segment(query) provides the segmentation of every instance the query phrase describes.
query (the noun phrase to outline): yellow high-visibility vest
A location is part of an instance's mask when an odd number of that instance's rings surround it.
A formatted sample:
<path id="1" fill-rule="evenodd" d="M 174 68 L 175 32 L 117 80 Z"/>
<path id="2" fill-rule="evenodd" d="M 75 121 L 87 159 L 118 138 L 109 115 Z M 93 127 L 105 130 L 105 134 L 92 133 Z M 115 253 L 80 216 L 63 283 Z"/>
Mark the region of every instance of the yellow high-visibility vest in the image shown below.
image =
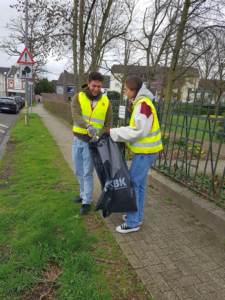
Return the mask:
<path id="1" fill-rule="evenodd" d="M 152 127 L 148 135 L 148 136 L 139 139 L 134 142 L 132 142 L 128 143 L 128 147 L 130 148 L 133 153 L 137 153 L 147 154 L 156 153 L 162 150 L 163 148 L 159 123 L 155 107 L 150 99 L 146 97 L 140 97 L 134 105 L 133 113 L 132 114 L 130 120 L 130 126 L 134 128 L 135 128 L 134 116 L 136 112 L 138 106 L 143 102 L 148 103 L 146 104 L 150 106 L 153 116 L 153 120 Z"/>
<path id="2" fill-rule="evenodd" d="M 80 92 L 78 97 L 81 109 L 83 119 L 88 124 L 86 125 L 91 125 L 97 129 L 99 129 L 103 128 L 105 121 L 105 119 L 109 105 L 109 101 L 107 96 L 106 95 L 102 95 L 102 96 L 97 102 L 93 110 L 91 106 L 91 102 L 88 98 L 84 92 Z M 83 134 L 88 134 L 88 133 L 87 129 L 81 127 L 77 124 L 75 119 L 73 127 L 73 132 Z"/>

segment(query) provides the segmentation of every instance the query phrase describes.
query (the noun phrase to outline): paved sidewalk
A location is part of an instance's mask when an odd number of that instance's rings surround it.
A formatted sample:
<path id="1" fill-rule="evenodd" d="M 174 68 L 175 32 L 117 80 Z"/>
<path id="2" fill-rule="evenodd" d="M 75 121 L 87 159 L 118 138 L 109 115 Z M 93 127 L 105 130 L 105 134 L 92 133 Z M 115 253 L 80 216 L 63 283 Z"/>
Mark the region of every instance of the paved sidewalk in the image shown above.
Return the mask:
<path id="1" fill-rule="evenodd" d="M 153 296 L 155 300 L 195 299 L 225 300 L 225 240 L 221 241 L 217 238 L 212 230 L 202 224 L 190 214 L 176 206 L 172 199 L 162 199 L 159 191 L 149 185 L 148 196 L 145 212 L 145 220 L 141 230 L 138 232 L 126 235 L 120 235 L 115 232 L 115 226 L 121 223 L 121 215 L 114 215 L 106 219 L 106 223 L 113 233 L 117 241 L 130 262 L 145 285 Z M 70 167 L 72 167 L 71 154 L 71 148 L 72 134 L 69 128 L 55 117 L 47 112 L 39 105 L 32 110 L 39 114 L 56 141 Z M 100 189 L 95 176 L 95 198 L 99 193 Z"/>

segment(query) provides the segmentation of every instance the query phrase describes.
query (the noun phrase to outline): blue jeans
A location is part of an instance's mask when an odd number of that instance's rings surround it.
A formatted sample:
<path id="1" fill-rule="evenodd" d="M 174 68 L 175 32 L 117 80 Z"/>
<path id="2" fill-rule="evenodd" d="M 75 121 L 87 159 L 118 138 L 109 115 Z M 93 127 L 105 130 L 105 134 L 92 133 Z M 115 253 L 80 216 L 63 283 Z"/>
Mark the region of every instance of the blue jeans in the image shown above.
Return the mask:
<path id="1" fill-rule="evenodd" d="M 82 204 L 90 204 L 92 200 L 93 194 L 93 163 L 91 154 L 89 149 L 89 145 L 88 143 L 81 140 L 74 136 L 74 140 L 72 146 L 72 157 L 74 164 L 74 166 L 75 174 L 78 180 L 80 187 L 80 197 L 83 199 Z"/>
<path id="2" fill-rule="evenodd" d="M 134 188 L 136 199 L 137 208 L 137 212 L 128 212 L 127 215 L 127 219 L 126 224 L 131 228 L 139 226 L 139 223 L 143 221 L 144 213 L 145 194 L 148 175 L 149 170 L 153 164 L 156 158 L 156 154 L 138 154 L 134 155 L 130 169 L 130 176 L 132 184 Z"/>

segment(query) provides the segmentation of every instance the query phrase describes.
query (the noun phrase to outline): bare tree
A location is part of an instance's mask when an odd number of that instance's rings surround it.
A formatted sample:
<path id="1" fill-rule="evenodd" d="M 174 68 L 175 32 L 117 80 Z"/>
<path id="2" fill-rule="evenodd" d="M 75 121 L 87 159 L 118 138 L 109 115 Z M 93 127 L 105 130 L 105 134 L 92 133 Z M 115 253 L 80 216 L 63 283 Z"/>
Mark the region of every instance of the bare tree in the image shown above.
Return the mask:
<path id="1" fill-rule="evenodd" d="M 50 53 L 56 53 L 60 58 L 64 52 L 73 53 L 74 67 L 74 74 L 78 86 L 84 82 L 86 73 L 92 70 L 97 70 L 100 66 L 103 60 L 104 55 L 110 48 L 111 43 L 125 34 L 130 23 L 135 1 L 109 0 L 105 1 L 99 0 L 74 0 L 72 4 L 70 0 L 46 0 L 31 0 L 29 3 L 29 47 L 36 59 L 40 62 L 39 66 L 43 66 L 46 62 L 47 58 Z M 15 26 L 10 28 L 14 31 L 8 42 L 3 43 L 2 48 L 10 54 L 18 55 L 18 48 L 24 41 L 24 29 L 23 12 L 25 3 L 24 0 L 18 0 L 16 5 L 12 6 L 21 14 L 21 20 L 19 25 L 13 21 Z M 15 31 L 17 28 L 19 32 Z"/>
<path id="2" fill-rule="evenodd" d="M 73 51 L 75 80 L 78 88 L 85 81 L 87 73 L 94 70 L 97 70 L 101 65 L 105 54 L 114 40 L 119 38 L 125 34 L 130 23 L 134 7 L 135 1 L 109 0 L 105 1 L 99 0 L 74 0 L 72 7 L 70 3 L 63 5 L 58 1 L 51 6 L 50 6 L 48 15 L 49 21 L 53 24 L 55 31 L 52 36 L 52 40 L 59 38 L 58 45 L 61 51 L 67 49 L 67 52 Z"/>
<path id="3" fill-rule="evenodd" d="M 89 62 L 89 66 L 88 71 L 92 71 L 97 69 L 101 66 L 104 56 L 109 50 L 111 51 L 112 46 L 115 41 L 126 35 L 127 31 L 132 19 L 133 12 L 135 5 L 135 1 L 123 1 L 119 0 L 115 1 L 109 0 L 106 6 L 105 1 L 100 3 L 96 6 L 93 14 L 91 20 L 91 26 L 92 30 L 90 30 L 87 40 L 87 47 L 86 58 Z"/>
<path id="4" fill-rule="evenodd" d="M 59 2 L 55 3 L 49 10 L 48 16 L 55 29 L 52 39 L 60 37 L 58 44 L 61 50 L 73 51 L 74 67 L 74 72 L 77 88 L 85 81 L 87 72 L 99 69 L 102 63 L 105 53 L 110 49 L 113 42 L 125 34 L 132 18 L 132 13 L 135 5 L 135 1 L 109 0 L 105 1 L 99 0 L 73 0 L 73 6 L 63 5 Z"/>
<path id="5" fill-rule="evenodd" d="M 38 7 L 35 8 L 35 11 L 33 10 L 35 2 L 30 0 L 29 5 L 28 38 L 28 47 L 34 58 L 36 62 L 35 66 L 35 73 L 40 72 L 42 68 L 45 64 L 48 56 L 51 51 L 51 45 L 48 39 L 49 34 L 51 34 L 52 30 L 50 27 L 46 30 L 45 18 L 46 16 L 43 10 L 44 7 L 46 7 L 46 3 L 42 2 L 42 8 Z M 20 54 L 21 45 L 23 45 L 25 40 L 25 23 L 23 13 L 24 5 L 24 1 L 18 4 L 11 7 L 17 8 L 18 13 L 18 17 L 16 19 L 12 19 L 7 25 L 8 30 L 11 32 L 8 38 L 7 38 L 0 44 L 0 48 L 10 56 L 19 56 Z"/>
<path id="6" fill-rule="evenodd" d="M 124 83 L 126 79 L 129 74 L 129 65 L 132 62 L 133 65 L 135 65 L 139 62 L 137 61 L 131 60 L 133 55 L 134 55 L 135 48 L 134 48 L 132 43 L 126 36 L 120 41 L 123 43 L 120 43 L 120 47 L 117 48 L 117 54 L 116 56 L 121 59 L 117 61 L 117 63 L 122 65 L 122 72 L 120 73 L 115 73 L 107 63 L 107 61 L 105 61 L 105 65 L 107 66 L 107 70 L 111 72 L 113 77 L 121 84 L 120 94 L 121 96 L 121 100 L 123 100 L 123 95 Z"/>
<path id="7" fill-rule="evenodd" d="M 215 48 L 214 50 L 216 54 L 215 57 L 215 65 L 211 73 L 213 77 L 214 81 L 215 90 L 216 98 L 216 102 L 217 104 L 220 100 L 221 96 L 224 92 L 225 90 L 225 30 L 219 29 L 221 30 L 217 30 L 213 33 L 215 44 Z"/>
<path id="8" fill-rule="evenodd" d="M 72 41 L 73 57 L 73 62 L 74 78 L 74 82 L 76 82 L 77 86 L 80 86 L 79 79 L 77 75 L 78 73 L 78 47 L 77 43 L 78 23 L 78 4 L 79 0 L 74 0 L 73 20 L 73 37 Z"/>
<path id="9" fill-rule="evenodd" d="M 198 44 L 199 38 L 204 39 L 204 34 L 206 34 L 208 30 L 219 28 L 224 28 L 223 20 L 222 7 L 223 3 L 216 0 L 214 2 L 205 0 L 185 0 L 182 4 L 180 20 L 177 29 L 176 37 L 173 49 L 167 81 L 166 92 L 165 100 L 171 101 L 173 86 L 176 79 L 176 71 L 177 67 L 180 63 L 186 66 L 196 65 L 198 60 L 207 53 L 211 48 L 211 44 L 206 47 L 202 48 Z M 185 46 L 187 50 L 185 55 L 183 54 L 186 52 L 181 50 L 185 50 Z M 186 56 L 186 60 L 184 59 Z"/>
<path id="10" fill-rule="evenodd" d="M 173 33 L 177 16 L 177 10 L 174 11 L 173 0 L 155 0 L 153 4 L 147 8 L 146 8 L 143 19 L 143 24 L 142 28 L 143 32 L 143 39 L 137 39 L 136 41 L 140 48 L 144 51 L 146 56 L 147 74 L 147 82 L 150 82 L 154 77 L 157 66 L 161 61 L 165 52 L 169 50 L 168 43 L 170 38 Z"/>
<path id="11" fill-rule="evenodd" d="M 215 64 L 216 54 L 214 47 L 214 44 L 213 37 L 210 31 L 208 30 L 197 37 L 197 42 L 200 49 L 200 51 L 204 52 L 204 54 L 197 60 L 196 65 L 198 67 L 200 74 L 201 78 L 205 79 L 209 79 L 210 77 Z"/>
<path id="12" fill-rule="evenodd" d="M 165 97 L 167 101 L 170 101 L 172 94 L 173 85 L 176 72 L 176 68 L 178 63 L 179 55 L 182 45 L 185 28 L 186 24 L 188 20 L 188 16 L 189 10 L 191 6 L 191 0 L 185 0 L 181 15 L 181 19 L 177 29 L 176 40 L 175 45 L 173 51 L 170 67 L 167 80 L 166 93 Z"/>

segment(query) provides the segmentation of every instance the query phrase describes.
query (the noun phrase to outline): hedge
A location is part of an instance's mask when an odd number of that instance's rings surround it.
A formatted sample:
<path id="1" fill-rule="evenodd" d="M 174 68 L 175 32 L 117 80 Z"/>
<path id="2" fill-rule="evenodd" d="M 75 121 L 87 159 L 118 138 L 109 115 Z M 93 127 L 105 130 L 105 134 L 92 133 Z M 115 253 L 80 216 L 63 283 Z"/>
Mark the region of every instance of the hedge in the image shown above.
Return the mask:
<path id="1" fill-rule="evenodd" d="M 59 100 L 55 100 L 43 99 L 44 106 L 47 110 L 63 119 L 71 124 L 73 124 L 71 110 L 71 102 L 68 102 Z M 112 102 L 111 100 L 113 112 L 113 125 L 116 126 L 117 126 L 118 122 L 118 115 L 119 105 L 119 101 L 113 100 Z"/>
<path id="2" fill-rule="evenodd" d="M 70 124 L 73 124 L 71 110 L 71 103 L 69 102 L 58 101 L 54 100 L 49 100 L 45 99 L 43 100 L 44 106 L 45 108 L 52 113 L 63 119 Z"/>

